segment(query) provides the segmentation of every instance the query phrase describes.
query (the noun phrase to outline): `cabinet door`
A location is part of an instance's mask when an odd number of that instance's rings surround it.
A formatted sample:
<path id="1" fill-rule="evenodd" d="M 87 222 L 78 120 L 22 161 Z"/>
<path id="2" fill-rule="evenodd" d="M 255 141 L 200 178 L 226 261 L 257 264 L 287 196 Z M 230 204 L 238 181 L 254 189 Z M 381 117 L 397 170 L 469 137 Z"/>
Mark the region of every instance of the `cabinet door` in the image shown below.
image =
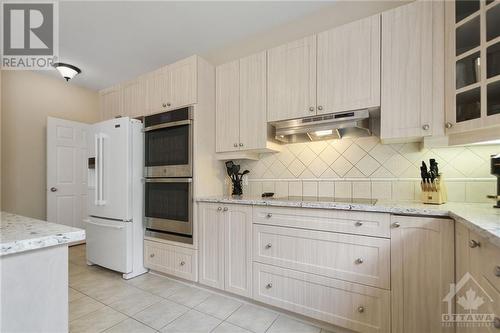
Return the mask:
<path id="1" fill-rule="evenodd" d="M 148 105 L 147 114 L 152 114 L 161 112 L 166 111 L 169 106 L 167 104 L 167 92 L 169 84 L 169 77 L 167 67 L 163 67 L 148 74 L 147 75 L 147 87 Z"/>
<path id="2" fill-rule="evenodd" d="M 222 207 L 216 204 L 199 203 L 199 218 L 198 222 L 199 238 L 199 283 L 215 288 L 224 289 L 224 216 L 222 212 Z"/>
<path id="3" fill-rule="evenodd" d="M 393 333 L 449 332 L 453 331 L 442 326 L 441 315 L 447 313 L 448 309 L 443 299 L 449 292 L 450 284 L 454 282 L 454 220 L 444 219 L 400 216 L 392 216 L 393 227 L 391 231 L 391 281 L 392 329 Z"/>
<path id="4" fill-rule="evenodd" d="M 240 116 L 239 103 L 239 60 L 221 65 L 216 68 L 216 152 L 225 152 L 239 150 L 240 134 L 240 127 L 239 114 Z"/>
<path id="5" fill-rule="evenodd" d="M 297 118 L 316 114 L 316 34 L 278 47 L 270 49 L 267 54 L 268 58 L 268 121 L 274 121 Z"/>
<path id="6" fill-rule="evenodd" d="M 318 34 L 318 45 L 317 74 L 318 78 L 317 95 L 318 114 L 352 110 L 380 106 L 380 15 L 376 15 Z"/>
<path id="7" fill-rule="evenodd" d="M 240 59 L 239 72 L 240 93 L 239 108 L 239 119 L 240 139 L 241 149 L 257 149 L 266 147 L 267 137 L 267 113 L 266 90 L 266 51 Z"/>
<path id="8" fill-rule="evenodd" d="M 118 85 L 100 91 L 99 96 L 100 102 L 100 106 L 101 120 L 106 120 L 114 118 L 122 115 L 122 110 L 121 97 L 122 91 Z"/>
<path id="9" fill-rule="evenodd" d="M 196 55 L 191 57 L 187 58 L 170 65 L 167 68 L 169 79 L 167 94 L 167 104 L 169 109 L 172 109 L 196 103 L 197 99 L 197 59 Z"/>
<path id="10" fill-rule="evenodd" d="M 139 78 L 125 83 L 121 85 L 122 91 L 122 107 L 124 116 L 135 117 L 142 116 L 147 113 L 147 82 L 145 77 L 139 77 Z"/>
<path id="11" fill-rule="evenodd" d="M 433 58 L 433 38 L 432 1 L 417 1 L 407 5 L 398 7 L 389 11 L 382 13 L 382 71 L 381 106 L 381 139 L 385 140 L 422 138 L 432 133 L 431 121 L 433 110 L 433 70 L 432 66 Z M 434 112 L 444 112 L 442 109 Z"/>
<path id="12" fill-rule="evenodd" d="M 252 207 L 243 205 L 229 205 L 224 207 L 225 211 L 225 238 L 226 242 L 225 249 L 225 290 L 243 296 L 250 297 L 252 288 L 252 246 L 251 242 L 252 236 Z"/>

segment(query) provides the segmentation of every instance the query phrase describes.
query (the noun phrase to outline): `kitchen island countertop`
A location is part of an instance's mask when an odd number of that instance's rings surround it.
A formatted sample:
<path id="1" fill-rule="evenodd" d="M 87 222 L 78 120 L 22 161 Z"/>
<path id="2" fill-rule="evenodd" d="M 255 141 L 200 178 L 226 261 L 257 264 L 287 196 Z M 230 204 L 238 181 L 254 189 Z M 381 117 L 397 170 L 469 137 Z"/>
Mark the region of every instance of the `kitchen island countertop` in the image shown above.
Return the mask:
<path id="1" fill-rule="evenodd" d="M 321 198 L 317 199 L 303 198 L 274 198 L 242 197 L 237 196 L 225 197 L 220 196 L 218 197 L 206 197 L 197 199 L 198 202 L 206 202 L 226 204 L 240 204 L 266 206 L 293 207 L 324 209 L 330 209 L 377 212 L 405 215 L 410 215 L 442 217 L 449 217 L 460 223 L 462 223 L 475 232 L 486 238 L 494 244 L 500 247 L 500 209 L 493 208 L 492 204 L 478 203 L 448 203 L 441 205 L 435 205 L 425 204 L 418 202 L 403 202 L 380 200 L 374 204 L 368 203 L 338 202 L 333 199 Z"/>

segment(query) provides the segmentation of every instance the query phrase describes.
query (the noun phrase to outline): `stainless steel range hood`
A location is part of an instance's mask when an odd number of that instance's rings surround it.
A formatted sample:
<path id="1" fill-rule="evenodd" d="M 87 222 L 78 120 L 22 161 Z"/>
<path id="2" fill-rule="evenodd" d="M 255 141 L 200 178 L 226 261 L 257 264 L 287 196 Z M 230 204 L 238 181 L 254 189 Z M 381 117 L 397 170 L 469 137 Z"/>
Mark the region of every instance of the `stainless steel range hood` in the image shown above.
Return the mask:
<path id="1" fill-rule="evenodd" d="M 350 138 L 368 136 L 374 134 L 378 134 L 379 120 L 379 111 L 376 109 L 364 109 L 345 112 L 333 113 L 271 123 L 276 128 L 276 140 L 285 143 L 291 143 L 313 141 L 331 139 Z"/>

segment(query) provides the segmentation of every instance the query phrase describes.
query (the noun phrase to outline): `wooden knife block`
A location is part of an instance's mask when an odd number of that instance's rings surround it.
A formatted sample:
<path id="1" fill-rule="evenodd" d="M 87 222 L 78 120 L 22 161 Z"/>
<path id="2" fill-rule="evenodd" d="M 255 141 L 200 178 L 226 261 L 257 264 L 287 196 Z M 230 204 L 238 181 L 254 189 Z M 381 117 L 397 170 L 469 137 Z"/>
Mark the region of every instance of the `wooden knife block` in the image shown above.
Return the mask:
<path id="1" fill-rule="evenodd" d="M 421 182 L 421 199 L 422 203 L 427 204 L 437 204 L 437 205 L 446 203 L 447 199 L 447 190 L 441 175 L 433 181 L 435 182 L 431 184 Z"/>

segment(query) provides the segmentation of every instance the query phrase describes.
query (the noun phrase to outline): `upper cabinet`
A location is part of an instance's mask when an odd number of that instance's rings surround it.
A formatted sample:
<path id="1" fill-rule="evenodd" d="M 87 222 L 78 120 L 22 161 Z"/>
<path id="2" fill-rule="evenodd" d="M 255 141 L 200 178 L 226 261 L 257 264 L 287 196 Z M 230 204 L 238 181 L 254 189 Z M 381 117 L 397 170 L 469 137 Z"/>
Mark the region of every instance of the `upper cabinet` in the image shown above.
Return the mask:
<path id="1" fill-rule="evenodd" d="M 411 141 L 417 141 L 426 136 L 443 134 L 444 128 L 444 74 L 443 70 L 444 52 L 444 11 L 442 2 L 424 1 L 417 1 L 410 4 L 393 9 L 382 13 L 382 52 L 381 119 L 381 139 L 386 142 Z"/>
<path id="2" fill-rule="evenodd" d="M 268 62 L 267 71 L 267 75 L 268 121 L 274 121 L 297 118 L 316 114 L 316 36 L 314 35 L 268 50 L 267 55 Z"/>
<path id="3" fill-rule="evenodd" d="M 272 143 L 268 141 L 266 78 L 266 51 L 221 65 L 216 68 L 216 149 L 217 153 L 241 151 L 268 151 L 273 150 Z"/>
<path id="4" fill-rule="evenodd" d="M 328 113 L 380 106 L 380 47 L 381 19 L 379 14 L 318 34 L 317 47 L 317 114 Z"/>
<path id="5" fill-rule="evenodd" d="M 137 117 L 162 112 L 197 103 L 197 90 L 198 84 L 197 80 L 198 60 L 198 56 L 193 56 L 156 70 L 122 84 L 105 89 L 100 92 L 101 106 L 101 112 L 103 120 L 121 116 Z"/>
<path id="6" fill-rule="evenodd" d="M 500 120 L 500 24 L 500 2 L 496 1 L 446 1 L 446 128 L 452 144 L 463 144 L 500 138 L 499 130 Z"/>

